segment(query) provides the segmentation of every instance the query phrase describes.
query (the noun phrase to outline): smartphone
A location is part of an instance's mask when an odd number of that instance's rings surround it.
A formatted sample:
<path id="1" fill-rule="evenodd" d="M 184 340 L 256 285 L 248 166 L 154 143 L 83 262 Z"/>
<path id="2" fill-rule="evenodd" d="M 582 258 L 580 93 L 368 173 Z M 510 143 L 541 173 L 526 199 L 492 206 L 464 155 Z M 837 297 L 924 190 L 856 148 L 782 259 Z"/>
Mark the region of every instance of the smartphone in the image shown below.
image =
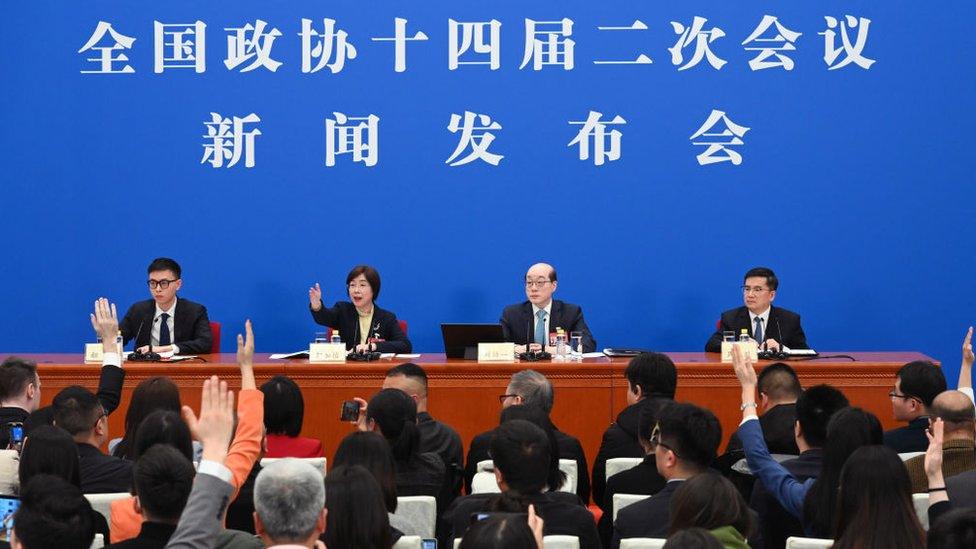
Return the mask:
<path id="1" fill-rule="evenodd" d="M 19 507 L 21 502 L 19 496 L 5 495 L 0 495 L 0 541 L 9 541 L 11 533 L 13 529 L 13 516 Z"/>
<path id="2" fill-rule="evenodd" d="M 10 425 L 10 439 L 11 443 L 23 443 L 23 425 L 20 423 L 15 423 Z"/>
<path id="3" fill-rule="evenodd" d="M 437 539 L 423 539 L 421 547 L 423 549 L 437 549 Z"/>
<path id="4" fill-rule="evenodd" d="M 471 523 L 473 523 L 488 519 L 494 516 L 504 517 L 509 516 L 517 517 L 521 520 L 527 522 L 528 518 L 528 513 L 495 512 L 487 512 L 483 511 L 481 512 L 475 512 L 471 514 Z"/>
<path id="5" fill-rule="evenodd" d="M 356 400 L 347 400 L 342 403 L 340 417 L 340 421 L 348 422 L 357 420 L 359 415 L 360 405 Z"/>

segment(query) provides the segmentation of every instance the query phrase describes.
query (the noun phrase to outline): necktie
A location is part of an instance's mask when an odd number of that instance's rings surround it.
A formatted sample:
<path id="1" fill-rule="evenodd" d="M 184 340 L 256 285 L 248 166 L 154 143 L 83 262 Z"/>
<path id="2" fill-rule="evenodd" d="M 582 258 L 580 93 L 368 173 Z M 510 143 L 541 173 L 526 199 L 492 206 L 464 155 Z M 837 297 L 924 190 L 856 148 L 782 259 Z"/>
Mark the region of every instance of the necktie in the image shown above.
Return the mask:
<path id="1" fill-rule="evenodd" d="M 755 325 L 753 333 L 754 334 L 754 338 L 760 345 L 764 341 L 763 337 L 762 318 L 757 316 L 755 319 Z"/>
<path id="2" fill-rule="evenodd" d="M 540 310 L 536 313 L 537 321 L 535 328 L 535 335 L 534 339 L 536 343 L 541 343 L 544 347 L 547 343 L 546 339 L 545 318 L 546 313 L 545 310 Z"/>
<path id="3" fill-rule="evenodd" d="M 160 317 L 159 346 L 166 346 L 171 345 L 171 336 L 169 327 L 168 323 L 168 319 L 170 315 L 167 313 L 162 313 Z"/>

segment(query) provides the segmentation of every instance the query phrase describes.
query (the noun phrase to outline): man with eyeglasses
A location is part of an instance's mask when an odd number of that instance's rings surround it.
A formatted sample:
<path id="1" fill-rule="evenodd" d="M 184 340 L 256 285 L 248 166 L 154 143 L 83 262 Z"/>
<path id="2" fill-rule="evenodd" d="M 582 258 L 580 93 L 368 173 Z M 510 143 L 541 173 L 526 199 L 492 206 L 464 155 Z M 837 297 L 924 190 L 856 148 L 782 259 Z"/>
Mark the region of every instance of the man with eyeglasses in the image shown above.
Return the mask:
<path id="1" fill-rule="evenodd" d="M 723 332 L 734 332 L 736 339 L 744 329 L 748 331 L 749 335 L 768 350 L 773 351 L 809 348 L 802 328 L 799 314 L 782 308 L 772 306 L 778 287 L 778 279 L 771 269 L 764 267 L 757 267 L 749 270 L 745 275 L 742 287 L 744 306 L 723 312 L 719 321 L 717 329 L 705 345 L 705 352 L 720 352 L 723 339 Z"/>
<path id="2" fill-rule="evenodd" d="M 152 299 L 132 304 L 120 324 L 120 330 L 126 344 L 134 338 L 137 352 L 148 352 L 151 343 L 153 351 L 162 354 L 201 354 L 210 353 L 213 339 L 207 312 L 204 306 L 186 299 L 177 299 L 177 293 L 182 284 L 181 268 L 175 260 L 167 258 L 157 258 L 152 261 L 147 269 L 149 277 L 147 282 Z"/>
<path id="3" fill-rule="evenodd" d="M 897 373 L 894 388 L 889 394 L 895 419 L 901 422 L 907 422 L 907 425 L 884 433 L 884 444 L 900 453 L 913 452 L 925 452 L 928 446 L 928 440 L 925 432 L 929 424 L 930 411 L 935 397 L 947 389 L 947 385 L 942 369 L 929 361 L 914 361 L 903 366 Z"/>
<path id="4" fill-rule="evenodd" d="M 527 350 L 543 350 L 549 346 L 549 334 L 554 333 L 561 327 L 569 338 L 571 332 L 581 332 L 583 352 L 593 352 L 596 348 L 596 343 L 586 323 L 580 306 L 551 299 L 557 288 L 557 276 L 555 268 L 545 263 L 538 263 L 530 267 L 525 277 L 525 292 L 528 299 L 524 303 L 511 305 L 505 308 L 500 319 L 506 341 L 510 341 L 516 343 L 518 353 Z"/>

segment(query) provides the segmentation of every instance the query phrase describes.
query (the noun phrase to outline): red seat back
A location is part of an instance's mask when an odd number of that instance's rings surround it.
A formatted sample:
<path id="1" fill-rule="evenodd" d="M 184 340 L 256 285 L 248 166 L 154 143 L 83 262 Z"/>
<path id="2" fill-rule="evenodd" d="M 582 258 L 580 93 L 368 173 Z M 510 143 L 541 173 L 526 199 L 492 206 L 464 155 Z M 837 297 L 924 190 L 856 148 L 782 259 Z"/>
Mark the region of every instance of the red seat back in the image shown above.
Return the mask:
<path id="1" fill-rule="evenodd" d="M 221 323 L 212 321 L 209 322 L 213 338 L 212 342 L 212 346 L 210 352 L 214 354 L 220 353 L 220 343 L 221 327 Z"/>

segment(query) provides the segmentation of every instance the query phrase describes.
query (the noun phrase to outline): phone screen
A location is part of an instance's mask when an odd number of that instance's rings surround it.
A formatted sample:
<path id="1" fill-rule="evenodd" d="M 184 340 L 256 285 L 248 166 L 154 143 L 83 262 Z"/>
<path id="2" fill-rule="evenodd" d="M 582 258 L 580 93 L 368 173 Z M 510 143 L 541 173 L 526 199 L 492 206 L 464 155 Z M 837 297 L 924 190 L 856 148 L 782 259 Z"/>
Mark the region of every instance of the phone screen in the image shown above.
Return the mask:
<path id="1" fill-rule="evenodd" d="M 358 419 L 360 406 L 359 403 L 353 400 L 348 400 L 343 402 L 340 415 L 340 421 L 355 421 Z"/>
<path id="2" fill-rule="evenodd" d="M 4 495 L 0 497 L 0 529 L 0 541 L 9 541 L 11 533 L 13 529 L 13 516 L 20 505 L 20 499 L 16 496 Z"/>
<path id="3" fill-rule="evenodd" d="M 422 549 L 437 549 L 437 539 L 422 539 Z"/>
<path id="4" fill-rule="evenodd" d="M 12 426 L 11 431 L 11 441 L 16 443 L 23 441 L 23 426 L 19 425 L 15 425 L 17 426 Z"/>

